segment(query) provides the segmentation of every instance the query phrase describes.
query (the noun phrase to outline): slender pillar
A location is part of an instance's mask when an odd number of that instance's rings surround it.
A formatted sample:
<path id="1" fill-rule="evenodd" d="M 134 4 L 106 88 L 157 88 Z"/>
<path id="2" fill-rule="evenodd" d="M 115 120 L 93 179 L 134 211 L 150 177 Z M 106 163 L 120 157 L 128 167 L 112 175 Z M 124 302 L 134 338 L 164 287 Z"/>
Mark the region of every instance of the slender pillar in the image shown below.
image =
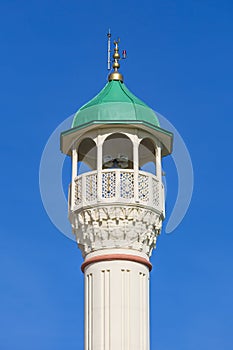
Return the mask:
<path id="1" fill-rule="evenodd" d="M 75 203 L 75 179 L 77 176 L 78 162 L 78 158 L 77 149 L 74 147 L 72 150 L 72 167 L 71 184 L 71 206 L 73 207 Z"/>
<path id="2" fill-rule="evenodd" d="M 98 135 L 97 138 L 97 197 L 99 201 L 101 201 L 102 195 L 102 162 L 103 152 L 102 148 L 103 142 L 103 137 L 100 135 Z"/>
<path id="3" fill-rule="evenodd" d="M 138 150 L 139 146 L 138 139 L 137 137 L 134 137 L 133 150 L 133 161 L 135 181 L 134 184 L 134 193 L 135 201 L 138 202 L 138 183 L 139 165 L 139 154 Z"/>
<path id="4" fill-rule="evenodd" d="M 162 179 L 162 171 L 161 156 L 161 146 L 159 145 L 157 145 L 156 150 L 156 174 L 159 181 L 163 180 Z"/>

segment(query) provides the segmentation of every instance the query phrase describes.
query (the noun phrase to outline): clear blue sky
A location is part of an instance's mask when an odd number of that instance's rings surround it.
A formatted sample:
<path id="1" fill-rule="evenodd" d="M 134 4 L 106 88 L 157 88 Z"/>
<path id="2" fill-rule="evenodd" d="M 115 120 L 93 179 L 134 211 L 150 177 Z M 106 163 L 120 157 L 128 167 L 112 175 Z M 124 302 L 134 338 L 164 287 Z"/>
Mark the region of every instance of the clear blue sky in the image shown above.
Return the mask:
<path id="1" fill-rule="evenodd" d="M 0 317 L 0 350 L 72 350 L 83 349 L 83 277 L 80 271 L 81 255 L 75 244 L 57 231 L 48 218 L 41 202 L 38 183 L 38 173 L 41 154 L 49 136 L 59 123 L 74 112 L 100 90 L 106 83 L 106 32 L 110 26 L 114 35 L 121 37 L 122 48 L 127 48 L 128 56 L 123 68 L 126 85 L 139 97 L 170 120 L 181 134 L 190 152 L 194 166 L 195 186 L 191 206 L 181 225 L 170 235 L 162 234 L 151 260 L 154 266 L 151 276 L 151 350 L 231 350 L 233 341 L 232 324 L 232 298 L 233 292 L 232 269 L 232 191 L 233 65 L 233 2 L 229 0 L 123 1 L 74 1 L 56 0 L 6 1 L 0 0 L 0 60 L 1 72 L 0 76 L 1 94 L 0 104 L 1 118 L 1 172 Z M 174 202 L 177 184 L 175 169 L 171 159 L 164 162 L 169 190 L 168 199 L 168 215 Z"/>

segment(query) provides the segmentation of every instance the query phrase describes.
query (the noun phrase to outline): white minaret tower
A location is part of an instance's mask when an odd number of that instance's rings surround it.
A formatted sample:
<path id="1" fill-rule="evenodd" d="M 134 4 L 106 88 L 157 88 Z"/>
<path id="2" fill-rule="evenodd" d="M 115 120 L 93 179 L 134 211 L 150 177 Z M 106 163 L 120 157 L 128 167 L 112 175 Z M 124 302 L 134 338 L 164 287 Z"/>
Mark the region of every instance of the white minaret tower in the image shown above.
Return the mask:
<path id="1" fill-rule="evenodd" d="M 172 134 L 160 128 L 156 114 L 128 90 L 123 82 L 123 76 L 118 72 L 120 56 L 118 50 L 118 42 L 115 41 L 113 71 L 109 76 L 109 81 L 102 91 L 76 113 L 71 129 L 61 134 L 61 151 L 72 158 L 72 176 L 69 192 L 69 218 L 84 260 L 81 268 L 85 279 L 85 350 L 149 350 L 149 273 L 152 267 L 149 259 L 159 234 L 165 214 L 164 205 L 164 188 L 162 180 L 161 158 L 171 153 L 172 147 Z"/>

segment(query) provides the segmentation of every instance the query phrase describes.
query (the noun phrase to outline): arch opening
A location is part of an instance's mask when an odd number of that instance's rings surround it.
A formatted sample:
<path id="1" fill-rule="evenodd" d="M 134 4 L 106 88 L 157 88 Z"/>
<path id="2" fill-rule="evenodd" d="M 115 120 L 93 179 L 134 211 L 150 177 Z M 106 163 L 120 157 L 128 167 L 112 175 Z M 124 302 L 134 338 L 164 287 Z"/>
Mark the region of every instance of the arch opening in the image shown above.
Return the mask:
<path id="1" fill-rule="evenodd" d="M 133 169 L 133 145 L 129 137 L 123 134 L 119 133 L 114 133 L 106 138 L 103 145 L 103 149 L 102 168 L 105 169 L 111 169 L 115 168 L 126 169 Z"/>
<path id="2" fill-rule="evenodd" d="M 145 138 L 140 142 L 139 147 L 139 170 L 140 170 L 151 173 L 151 174 L 156 175 L 156 149 L 154 144 L 152 140 L 148 138 Z"/>
<path id="3" fill-rule="evenodd" d="M 86 172 L 92 171 L 97 169 L 97 149 L 96 144 L 91 138 L 87 138 L 83 140 L 82 140 L 78 148 L 78 175 L 79 175 Z"/>

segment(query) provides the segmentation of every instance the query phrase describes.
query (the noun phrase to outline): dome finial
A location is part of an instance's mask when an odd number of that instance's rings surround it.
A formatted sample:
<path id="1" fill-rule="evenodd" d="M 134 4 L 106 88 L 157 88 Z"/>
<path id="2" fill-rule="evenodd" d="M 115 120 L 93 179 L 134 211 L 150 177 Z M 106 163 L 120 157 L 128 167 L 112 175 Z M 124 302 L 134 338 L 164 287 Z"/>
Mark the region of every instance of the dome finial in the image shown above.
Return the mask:
<path id="1" fill-rule="evenodd" d="M 123 76 L 122 74 L 118 72 L 119 67 L 120 69 L 120 65 L 119 61 L 121 58 L 119 52 L 119 46 L 120 38 L 118 38 L 117 42 L 115 39 L 114 44 L 115 45 L 114 50 L 113 59 L 114 59 L 112 67 L 114 70 L 114 72 L 110 74 L 109 73 L 108 79 L 109 81 L 116 80 L 121 80 L 119 81 L 123 82 Z"/>

